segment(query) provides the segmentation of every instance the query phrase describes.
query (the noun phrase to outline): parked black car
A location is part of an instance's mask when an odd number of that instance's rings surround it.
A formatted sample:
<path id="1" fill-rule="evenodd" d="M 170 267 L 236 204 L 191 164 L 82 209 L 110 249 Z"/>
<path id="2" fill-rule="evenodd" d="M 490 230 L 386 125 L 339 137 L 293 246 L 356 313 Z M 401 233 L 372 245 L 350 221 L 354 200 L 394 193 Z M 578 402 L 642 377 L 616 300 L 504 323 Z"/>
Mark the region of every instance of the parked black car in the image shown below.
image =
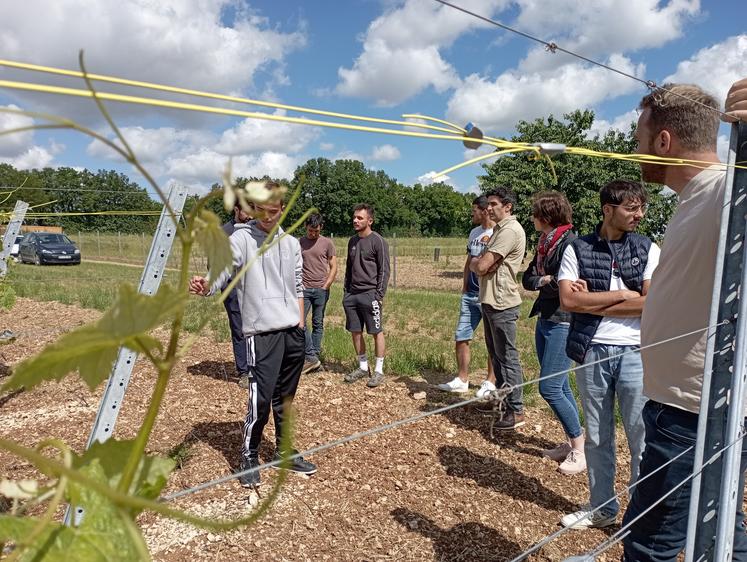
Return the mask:
<path id="1" fill-rule="evenodd" d="M 64 234 L 43 232 L 27 233 L 19 246 L 19 258 L 22 263 L 33 263 L 37 265 L 48 264 L 80 264 L 81 260 L 80 252 L 72 241 Z"/>

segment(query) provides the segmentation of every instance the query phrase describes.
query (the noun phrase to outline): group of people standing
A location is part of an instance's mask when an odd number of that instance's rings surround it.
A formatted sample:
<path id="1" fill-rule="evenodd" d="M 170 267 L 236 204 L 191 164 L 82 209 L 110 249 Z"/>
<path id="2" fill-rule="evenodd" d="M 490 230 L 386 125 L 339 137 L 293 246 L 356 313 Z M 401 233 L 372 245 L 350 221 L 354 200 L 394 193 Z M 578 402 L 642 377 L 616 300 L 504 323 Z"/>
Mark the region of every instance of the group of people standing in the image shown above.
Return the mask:
<path id="1" fill-rule="evenodd" d="M 564 526 L 606 526 L 613 523 L 620 505 L 608 501 L 614 494 L 615 468 L 615 401 L 617 397 L 632 457 L 631 472 L 635 481 L 644 444 L 642 363 L 636 348 L 640 345 L 640 318 L 646 294 L 659 257 L 659 248 L 647 237 L 634 233 L 646 210 L 647 193 L 639 181 L 615 180 L 600 188 L 601 221 L 594 232 L 578 238 L 573 230 L 571 204 L 561 192 L 547 191 L 533 196 L 532 219 L 540 238 L 533 257 L 520 279 L 525 290 L 539 292 L 529 316 L 538 316 L 535 329 L 535 347 L 540 366 L 539 391 L 561 423 L 567 439 L 554 448 L 543 451 L 543 455 L 558 462 L 560 473 L 571 475 L 588 470 L 591 495 L 590 507 L 562 518 Z M 498 188 L 473 200 L 473 222 L 480 223 L 469 236 L 460 313 L 455 334 L 458 376 L 437 388 L 449 392 L 469 392 L 469 344 L 482 318 L 490 363 L 487 378 L 480 386 L 476 396 L 483 397 L 498 388 L 507 387 L 502 414 L 493 427 L 499 430 L 513 430 L 525 424 L 522 391 L 524 382 L 516 342 L 517 321 L 520 315 L 519 270 L 525 255 L 526 235 L 513 213 L 517 200 L 509 188 Z M 581 427 L 579 411 L 568 377 L 574 360 L 576 364 L 576 381 L 583 408 L 586 432 Z"/>
<path id="2" fill-rule="evenodd" d="M 617 400 L 631 455 L 632 494 L 623 522 L 631 525 L 624 539 L 624 561 L 674 560 L 684 547 L 690 494 L 689 474 L 693 467 L 709 316 L 726 173 L 716 153 L 720 103 L 697 86 L 668 84 L 641 99 L 637 131 L 638 153 L 681 160 L 682 165 L 648 162 L 641 165 L 642 180 L 667 185 L 680 197 L 661 248 L 635 231 L 646 211 L 647 195 L 641 182 L 617 179 L 600 188 L 601 221 L 595 231 L 578 237 L 573 233 L 570 204 L 560 192 L 544 192 L 533 197 L 532 219 L 541 236 L 533 258 L 521 279 L 524 289 L 540 293 L 529 314 L 538 316 L 535 333 L 536 350 L 540 364 L 540 392 L 559 420 L 568 439 L 543 454 L 556 460 L 565 474 L 589 473 L 590 505 L 561 519 L 563 525 L 578 528 L 612 526 L 620 509 L 615 494 L 615 404 Z M 282 204 L 253 205 L 260 218 L 235 224 L 230 239 L 234 270 L 221 273 L 211 287 L 203 276 L 191 279 L 190 292 L 205 295 L 220 291 L 232 273 L 257 258 L 236 288 L 237 311 L 228 315 L 240 320 L 247 362 L 236 366 L 245 369 L 249 395 L 241 468 L 257 467 L 260 436 L 272 409 L 279 445 L 286 400 L 294 396 L 302 370 L 318 368 L 323 311 L 336 270 L 333 244 L 308 255 L 328 265 L 304 286 L 304 258 L 319 242 L 320 219 L 309 220 L 307 235 L 301 242 L 277 230 L 278 241 L 258 257 L 258 252 L 280 217 Z M 509 188 L 497 188 L 474 200 L 472 218 L 477 227 L 470 233 L 460 314 L 455 335 L 458 375 L 440 388 L 451 393 L 469 391 L 469 342 L 482 319 L 490 362 L 487 379 L 477 391 L 482 396 L 502 387 L 508 391 L 497 428 L 511 431 L 524 424 L 523 377 L 516 344 L 516 326 L 521 304 L 518 277 L 526 249 L 526 234 L 513 214 L 517 199 Z M 344 378 L 349 383 L 366 377 L 371 388 L 383 382 L 384 343 L 381 314 L 388 278 L 388 251 L 385 241 L 371 230 L 374 209 L 360 204 L 353 213 L 354 238 L 349 239 L 343 305 L 359 363 L 357 369 Z M 726 100 L 726 112 L 747 121 L 747 81 L 735 82 Z M 747 560 L 747 541 L 739 497 L 733 552 L 734 560 Z M 371 374 L 362 333 L 364 327 L 375 339 L 375 367 Z M 573 362 L 584 418 L 584 432 L 568 376 Z M 313 464 L 297 456 L 291 469 L 309 474 L 317 470 Z M 321 311 L 313 330 L 304 330 L 307 311 Z M 245 487 L 259 484 L 257 472 L 240 476 Z M 740 490 L 744 488 L 747 449 L 743 447 Z"/>

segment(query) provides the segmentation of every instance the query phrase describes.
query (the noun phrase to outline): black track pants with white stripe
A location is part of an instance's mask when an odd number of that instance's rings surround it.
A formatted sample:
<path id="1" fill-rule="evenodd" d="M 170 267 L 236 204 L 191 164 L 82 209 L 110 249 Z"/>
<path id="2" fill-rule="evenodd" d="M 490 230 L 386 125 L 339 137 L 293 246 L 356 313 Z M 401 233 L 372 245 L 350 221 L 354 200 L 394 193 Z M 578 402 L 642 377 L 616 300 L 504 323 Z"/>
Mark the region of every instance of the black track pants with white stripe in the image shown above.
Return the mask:
<path id="1" fill-rule="evenodd" d="M 279 444 L 283 425 L 283 402 L 287 399 L 292 399 L 297 390 L 305 356 L 305 333 L 302 328 L 295 327 L 282 330 L 268 332 L 246 337 L 250 379 L 248 407 L 243 434 L 244 438 L 242 452 L 244 458 L 257 456 L 263 430 L 269 418 L 269 412 L 272 407 L 276 436 L 276 443 Z"/>

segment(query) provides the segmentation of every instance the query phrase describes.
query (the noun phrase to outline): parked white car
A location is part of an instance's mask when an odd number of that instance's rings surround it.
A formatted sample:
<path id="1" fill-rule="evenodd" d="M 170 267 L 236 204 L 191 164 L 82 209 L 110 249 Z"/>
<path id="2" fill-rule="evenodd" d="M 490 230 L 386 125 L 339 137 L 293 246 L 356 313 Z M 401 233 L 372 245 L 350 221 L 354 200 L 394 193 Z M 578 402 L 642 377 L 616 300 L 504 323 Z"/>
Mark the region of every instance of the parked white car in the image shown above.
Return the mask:
<path id="1" fill-rule="evenodd" d="M 22 241 L 24 237 L 23 235 L 18 235 L 15 240 L 13 245 L 11 249 L 10 256 L 14 258 L 17 258 L 19 253 L 19 246 Z"/>

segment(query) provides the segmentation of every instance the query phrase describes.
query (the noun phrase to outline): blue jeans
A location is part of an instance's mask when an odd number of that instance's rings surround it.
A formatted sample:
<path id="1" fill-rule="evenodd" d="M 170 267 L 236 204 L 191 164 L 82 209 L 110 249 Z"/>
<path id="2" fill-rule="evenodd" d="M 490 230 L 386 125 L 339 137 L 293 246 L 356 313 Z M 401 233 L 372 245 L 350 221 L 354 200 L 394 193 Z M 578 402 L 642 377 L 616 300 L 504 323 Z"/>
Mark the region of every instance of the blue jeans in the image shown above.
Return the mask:
<path id="1" fill-rule="evenodd" d="M 241 312 L 239 304 L 237 290 L 234 288 L 224 302 L 224 307 L 227 312 L 232 341 L 233 352 L 236 369 L 239 374 L 246 374 L 249 369 L 247 358 L 246 341 L 243 333 Z"/>
<path id="2" fill-rule="evenodd" d="M 474 334 L 482 318 L 481 306 L 479 300 L 479 293 L 471 292 L 467 292 L 461 294 L 460 311 L 454 337 L 456 342 L 473 340 Z"/>
<path id="3" fill-rule="evenodd" d="M 638 346 L 622 346 L 599 344 L 592 344 L 586 354 L 583 364 L 576 368 L 576 379 L 585 418 L 585 450 L 592 508 L 598 508 L 615 495 L 614 485 L 616 468 L 615 423 L 615 395 L 618 400 L 631 457 L 631 484 L 637 480 L 640 462 L 644 446 L 644 426 L 641 415 L 645 401 L 642 391 L 642 378 L 643 370 Z M 599 510 L 609 516 L 617 515 L 620 503 L 615 499 Z M 625 352 L 629 352 L 619 357 L 609 358 Z M 601 361 L 589 366 L 584 365 L 596 361 Z"/>
<path id="4" fill-rule="evenodd" d="M 304 319 L 306 320 L 310 309 L 312 314 L 311 329 L 309 329 L 309 325 L 306 321 L 305 350 L 306 360 L 315 360 L 319 358 L 321 349 L 321 344 L 323 336 L 323 325 L 326 306 L 329 296 L 329 291 L 321 288 L 308 288 L 304 290 Z"/>
<path id="5" fill-rule="evenodd" d="M 625 562 L 660 561 L 674 561 L 685 546 L 691 487 L 689 480 L 632 525 L 629 533 L 624 540 L 624 558 Z M 646 443 L 640 470 L 641 477 L 650 474 L 689 447 L 696 445 L 698 415 L 653 401 L 647 401 L 643 411 L 646 435 Z M 692 473 L 694 461 L 693 449 L 637 485 L 623 520 L 623 524 L 633 520 L 667 492 L 683 481 Z M 747 537 L 745 531 L 742 501 L 747 463 L 747 441 L 742 443 L 741 472 L 734 539 L 733 560 L 747 561 Z"/>
<path id="6" fill-rule="evenodd" d="M 536 323 L 535 334 L 535 341 L 537 354 L 540 365 L 540 371 L 539 392 L 551 408 L 561 423 L 568 438 L 575 438 L 581 436 L 582 432 L 577 404 L 569 383 L 569 374 L 550 376 L 558 372 L 570 370 L 572 360 L 564 353 L 569 329 L 569 324 L 549 321 L 539 318 Z"/>

